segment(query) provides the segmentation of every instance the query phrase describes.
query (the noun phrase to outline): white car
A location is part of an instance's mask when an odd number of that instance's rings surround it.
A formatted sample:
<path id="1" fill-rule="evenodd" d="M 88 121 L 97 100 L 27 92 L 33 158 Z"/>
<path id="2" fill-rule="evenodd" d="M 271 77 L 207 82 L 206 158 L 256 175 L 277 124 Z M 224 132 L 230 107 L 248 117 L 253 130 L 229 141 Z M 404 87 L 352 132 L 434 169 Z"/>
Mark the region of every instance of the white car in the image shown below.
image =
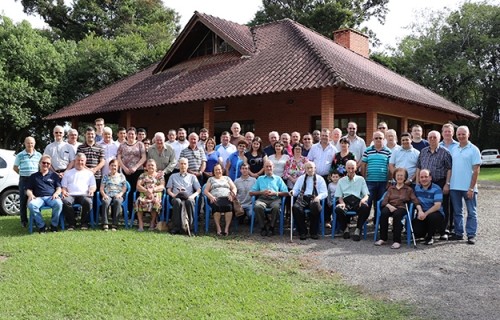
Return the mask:
<path id="1" fill-rule="evenodd" d="M 500 165 L 500 157 L 499 150 L 497 149 L 486 149 L 481 151 L 481 157 L 482 165 Z"/>
<path id="2" fill-rule="evenodd" d="M 18 215 L 20 211 L 20 201 L 18 188 L 19 176 L 13 169 L 15 158 L 15 152 L 10 150 L 0 149 L 0 214 L 11 215 Z"/>

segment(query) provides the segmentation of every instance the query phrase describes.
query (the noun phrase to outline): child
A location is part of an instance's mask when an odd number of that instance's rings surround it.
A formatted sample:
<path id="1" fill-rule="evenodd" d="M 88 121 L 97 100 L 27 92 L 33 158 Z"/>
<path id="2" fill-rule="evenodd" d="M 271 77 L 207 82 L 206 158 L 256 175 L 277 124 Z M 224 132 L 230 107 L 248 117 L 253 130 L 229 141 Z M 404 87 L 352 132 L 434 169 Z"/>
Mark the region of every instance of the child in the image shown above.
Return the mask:
<path id="1" fill-rule="evenodd" d="M 325 212 L 325 225 L 327 228 L 331 228 L 331 215 L 334 205 L 335 200 L 334 197 L 337 184 L 340 178 L 340 174 L 335 170 L 330 173 L 329 178 L 330 182 L 328 185 L 327 209 Z"/>

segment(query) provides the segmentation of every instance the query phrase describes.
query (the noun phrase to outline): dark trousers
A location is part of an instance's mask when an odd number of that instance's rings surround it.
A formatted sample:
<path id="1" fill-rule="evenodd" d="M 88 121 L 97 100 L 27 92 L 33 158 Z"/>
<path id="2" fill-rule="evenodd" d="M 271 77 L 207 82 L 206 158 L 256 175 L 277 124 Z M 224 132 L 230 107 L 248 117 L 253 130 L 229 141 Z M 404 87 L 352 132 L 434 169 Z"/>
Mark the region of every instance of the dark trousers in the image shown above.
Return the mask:
<path id="1" fill-rule="evenodd" d="M 21 223 L 26 224 L 28 223 L 27 210 L 27 201 L 26 188 L 28 183 L 29 177 L 30 176 L 21 176 L 19 177 L 19 181 L 18 188 L 19 186 L 20 207 L 20 215 Z"/>
<path id="2" fill-rule="evenodd" d="M 128 195 L 128 212 L 131 213 L 133 209 L 134 199 L 133 199 L 137 184 L 138 178 L 143 172 L 143 170 L 138 170 L 133 173 L 134 174 L 129 175 L 125 174 L 126 179 L 129 183 L 131 188 L 130 187 L 130 191 Z"/>
<path id="3" fill-rule="evenodd" d="M 393 216 L 393 241 L 396 242 L 401 243 L 401 234 L 403 225 L 402 222 L 403 217 L 407 214 L 406 208 L 397 208 L 394 212 L 390 212 L 389 208 L 385 207 L 381 210 L 380 223 L 379 221 L 380 231 L 380 239 L 386 241 L 388 240 L 388 235 L 389 217 Z"/>
<path id="4" fill-rule="evenodd" d="M 63 199 L 63 211 L 66 222 L 69 227 L 75 227 L 76 223 L 75 212 L 73 208 L 73 204 L 79 204 L 82 206 L 81 217 L 81 224 L 87 226 L 88 226 L 89 222 L 89 214 L 92 209 L 93 205 L 92 197 L 81 195 L 83 196 L 68 196 Z"/>
<path id="5" fill-rule="evenodd" d="M 370 196 L 369 194 L 368 205 L 371 210 L 372 204 L 373 203 L 376 211 L 376 202 L 381 199 L 385 192 L 387 188 L 387 181 L 382 181 L 380 182 L 367 182 L 367 186 L 369 191 Z"/>
<path id="6" fill-rule="evenodd" d="M 445 230 L 447 230 L 451 231 L 453 228 L 453 209 L 449 194 L 450 193 L 446 194 L 443 193 L 443 200 L 442 205 L 445 216 L 441 225 L 439 226 L 437 231 L 438 231 L 440 235 L 444 235 L 445 234 Z M 443 189 L 446 183 L 446 178 L 444 178 L 437 181 L 432 181 L 441 187 L 441 189 Z"/>
<path id="7" fill-rule="evenodd" d="M 182 228 L 182 222 L 181 218 L 182 210 L 182 205 L 184 204 L 189 220 L 191 225 L 193 221 L 195 205 L 195 200 L 189 200 L 191 199 L 183 200 L 176 198 L 171 198 L 172 210 L 172 218 L 173 230 L 179 232 Z"/>
<path id="8" fill-rule="evenodd" d="M 102 223 L 103 225 L 107 225 L 109 224 L 108 217 L 108 210 L 111 206 L 112 223 L 113 227 L 118 225 L 118 215 L 120 211 L 123 200 L 124 199 L 120 198 L 112 197 L 114 198 L 109 198 L 106 200 L 102 199 L 101 212 Z"/>
<path id="9" fill-rule="evenodd" d="M 368 218 L 370 213 L 370 207 L 366 205 L 362 204 L 358 209 L 352 211 L 355 211 L 357 216 L 358 216 L 357 224 L 357 228 L 361 230 L 362 229 L 364 224 Z M 353 215 L 347 215 L 343 208 L 336 207 L 335 212 L 337 216 L 337 220 L 339 227 L 341 230 L 345 230 L 350 221 L 351 216 Z"/>
<path id="10" fill-rule="evenodd" d="M 281 198 L 277 197 L 275 198 L 259 197 L 255 202 L 254 211 L 258 222 L 261 228 L 262 229 L 266 228 L 267 224 L 266 215 L 265 211 L 267 207 L 271 209 L 270 216 L 269 227 L 273 229 L 277 218 L 280 213 Z"/>
<path id="11" fill-rule="evenodd" d="M 309 208 L 309 231 L 310 235 L 317 235 L 318 233 L 320 217 L 319 216 L 321 212 L 322 208 L 320 202 L 316 202 L 312 201 L 312 197 L 305 197 L 304 199 L 307 205 L 305 207 L 300 204 L 296 202 L 293 207 L 293 214 L 297 227 L 297 229 L 300 235 L 307 235 L 307 228 L 305 220 L 306 216 L 305 210 Z"/>
<path id="12" fill-rule="evenodd" d="M 416 218 L 412 220 L 413 231 L 416 238 L 420 238 L 425 237 L 425 239 L 430 239 L 435 234 L 438 229 L 443 223 L 444 219 L 443 215 L 438 211 L 429 214 L 424 220 L 420 220 Z"/>

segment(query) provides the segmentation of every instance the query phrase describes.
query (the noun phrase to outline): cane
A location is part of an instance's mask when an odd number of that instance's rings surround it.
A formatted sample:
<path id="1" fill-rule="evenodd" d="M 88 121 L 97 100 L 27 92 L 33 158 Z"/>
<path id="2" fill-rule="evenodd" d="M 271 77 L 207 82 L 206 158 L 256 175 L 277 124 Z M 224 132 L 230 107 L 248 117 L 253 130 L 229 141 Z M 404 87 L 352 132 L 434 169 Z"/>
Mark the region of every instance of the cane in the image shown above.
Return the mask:
<path id="1" fill-rule="evenodd" d="M 290 197 L 290 242 L 293 242 L 293 197 L 294 199 L 293 193 Z"/>
<path id="2" fill-rule="evenodd" d="M 413 244 L 414 248 L 417 248 L 416 241 L 412 225 L 412 216 L 410 216 L 410 213 L 408 208 L 408 204 L 405 204 L 406 206 L 407 215 L 408 219 L 408 226 L 410 230 L 412 236 Z"/>

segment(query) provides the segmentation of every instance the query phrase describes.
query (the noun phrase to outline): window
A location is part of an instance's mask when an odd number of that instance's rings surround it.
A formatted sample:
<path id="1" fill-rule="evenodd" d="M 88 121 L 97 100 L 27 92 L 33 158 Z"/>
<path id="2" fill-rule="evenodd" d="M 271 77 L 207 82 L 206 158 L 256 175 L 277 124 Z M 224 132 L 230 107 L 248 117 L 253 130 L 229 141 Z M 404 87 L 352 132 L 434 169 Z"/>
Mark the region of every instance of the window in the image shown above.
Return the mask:
<path id="1" fill-rule="evenodd" d="M 206 35 L 203 38 L 192 54 L 191 54 L 190 58 L 221 53 L 234 51 L 234 49 L 224 40 L 211 31 L 207 31 Z"/>
<path id="2" fill-rule="evenodd" d="M 346 135 L 348 130 L 347 129 L 349 122 L 355 122 L 357 125 L 357 135 L 362 138 L 366 140 L 366 114 L 348 114 L 346 115 L 339 115 L 335 117 L 334 122 L 334 127 L 342 130 L 343 135 Z"/>
<path id="3" fill-rule="evenodd" d="M 5 160 L 1 157 L 0 158 L 0 169 L 2 169 L 7 168 L 7 164 Z"/>

